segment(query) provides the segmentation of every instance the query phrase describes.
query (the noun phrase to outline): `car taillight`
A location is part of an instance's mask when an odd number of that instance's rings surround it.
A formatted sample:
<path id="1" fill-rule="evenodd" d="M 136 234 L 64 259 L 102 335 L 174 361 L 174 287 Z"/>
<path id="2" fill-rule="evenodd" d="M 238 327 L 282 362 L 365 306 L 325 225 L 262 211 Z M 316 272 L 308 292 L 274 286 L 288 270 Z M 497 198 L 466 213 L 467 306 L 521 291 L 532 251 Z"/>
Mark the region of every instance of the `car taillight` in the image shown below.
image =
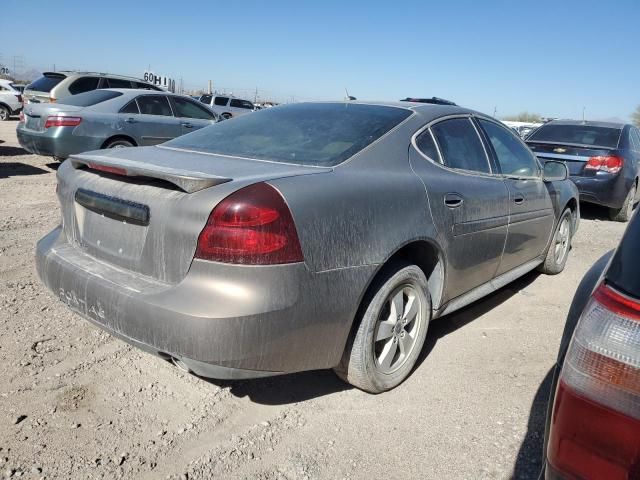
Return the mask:
<path id="1" fill-rule="evenodd" d="M 59 116 L 49 116 L 45 123 L 45 128 L 56 127 L 78 126 L 81 123 L 82 119 L 81 117 Z"/>
<path id="2" fill-rule="evenodd" d="M 87 168 L 94 170 L 117 175 L 127 176 L 127 172 L 124 168 L 106 165 L 97 164 L 93 163 L 87 163 Z"/>
<path id="3" fill-rule="evenodd" d="M 595 170 L 604 171 L 610 173 L 618 173 L 622 168 L 624 162 L 622 157 L 616 156 L 593 156 L 595 157 L 590 157 L 585 166 L 585 169 L 590 170 Z"/>
<path id="4" fill-rule="evenodd" d="M 49 97 L 49 102 L 52 103 L 56 103 L 56 99 L 53 97 Z"/>
<path id="5" fill-rule="evenodd" d="M 22 95 L 21 94 L 17 94 L 15 95 L 18 101 L 18 102 L 22 103 L 23 101 Z"/>
<path id="6" fill-rule="evenodd" d="M 571 478 L 605 478 L 609 480 L 635 478 L 640 478 L 640 302 L 618 292 L 609 286 L 602 284 L 597 288 L 578 323 L 564 362 L 555 399 L 547 457 L 553 468 Z"/>
<path id="7" fill-rule="evenodd" d="M 227 197 L 215 207 L 199 237 L 195 257 L 201 259 L 229 263 L 259 265 L 292 263 L 303 261 L 303 256 L 295 225 L 290 211 L 283 198 L 275 188 L 265 183 L 258 183 L 241 189 Z"/>
<path id="8" fill-rule="evenodd" d="M 20 123 L 24 123 L 25 122 L 25 118 L 24 113 L 22 110 L 19 114 L 19 121 Z"/>

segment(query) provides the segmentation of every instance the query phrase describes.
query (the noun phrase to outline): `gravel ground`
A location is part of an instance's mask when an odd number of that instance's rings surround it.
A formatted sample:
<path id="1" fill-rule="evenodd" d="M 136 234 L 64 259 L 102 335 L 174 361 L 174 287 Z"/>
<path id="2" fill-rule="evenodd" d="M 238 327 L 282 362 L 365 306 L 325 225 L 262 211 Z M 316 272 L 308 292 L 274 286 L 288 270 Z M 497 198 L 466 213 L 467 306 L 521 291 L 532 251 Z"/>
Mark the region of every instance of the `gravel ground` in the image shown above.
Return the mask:
<path id="1" fill-rule="evenodd" d="M 625 225 L 609 222 L 601 209 L 587 208 L 564 274 L 553 277 L 531 274 L 462 311 L 433 323 L 420 365 L 408 381 L 393 391 L 375 397 L 348 387 L 326 370 L 253 381 L 226 383 L 200 379 L 114 339 L 72 313 L 43 288 L 35 273 L 33 255 L 35 242 L 58 223 L 59 214 L 54 192 L 56 163 L 48 158 L 31 155 L 20 149 L 15 136 L 16 121 L 0 122 L 0 475 L 28 478 L 169 478 L 308 479 L 403 478 L 430 479 L 535 478 L 540 467 L 541 441 L 550 374 L 569 304 L 579 280 L 591 264 L 619 241 Z"/>

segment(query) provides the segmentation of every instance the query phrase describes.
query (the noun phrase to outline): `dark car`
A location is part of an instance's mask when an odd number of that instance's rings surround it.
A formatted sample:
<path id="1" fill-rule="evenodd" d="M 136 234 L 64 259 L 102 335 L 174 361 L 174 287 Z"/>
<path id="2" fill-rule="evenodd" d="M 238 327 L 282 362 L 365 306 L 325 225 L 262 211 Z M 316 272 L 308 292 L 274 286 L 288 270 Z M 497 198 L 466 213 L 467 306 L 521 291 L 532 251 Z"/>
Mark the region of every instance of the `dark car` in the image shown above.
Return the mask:
<path id="1" fill-rule="evenodd" d="M 635 214 L 616 252 L 605 255 L 588 271 L 579 286 L 572 303 L 562 339 L 553 380 L 546 427 L 544 447 L 547 479 L 569 478 L 592 479 L 640 479 L 640 275 L 636 272 L 640 261 L 640 216 Z"/>
<path id="2" fill-rule="evenodd" d="M 565 162 L 569 170 L 570 177 L 578 187 L 581 201 L 601 205 L 609 208 L 611 220 L 625 222 L 630 219 L 634 205 L 638 198 L 638 162 L 640 158 L 640 132 L 634 125 L 618 123 L 568 120 L 550 121 L 536 130 L 527 137 L 527 143 L 541 161 L 558 160 Z"/>
<path id="3" fill-rule="evenodd" d="M 431 319 L 449 314 L 536 268 L 550 275 L 563 271 L 579 219 L 578 193 L 561 162 L 548 162 L 544 169 L 523 142 L 501 123 L 477 112 L 458 107 L 412 103 L 370 103 L 350 102 L 294 103 L 215 124 L 158 146 L 103 150 L 73 155 L 58 168 L 58 195 L 64 221 L 38 243 L 36 257 L 40 279 L 71 308 L 108 331 L 208 378 L 249 378 L 333 367 L 340 377 L 365 391 L 380 392 L 395 387 L 409 375 L 420 355 Z"/>

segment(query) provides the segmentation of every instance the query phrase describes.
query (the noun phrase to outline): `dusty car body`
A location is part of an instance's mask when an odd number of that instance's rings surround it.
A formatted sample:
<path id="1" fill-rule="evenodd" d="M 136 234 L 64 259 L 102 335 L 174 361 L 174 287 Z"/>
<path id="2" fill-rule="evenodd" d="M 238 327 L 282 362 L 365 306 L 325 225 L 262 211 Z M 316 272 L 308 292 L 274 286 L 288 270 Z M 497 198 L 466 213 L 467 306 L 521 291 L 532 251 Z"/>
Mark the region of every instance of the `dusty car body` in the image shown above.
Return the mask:
<path id="1" fill-rule="evenodd" d="M 55 103 L 27 104 L 16 131 L 19 142 L 24 149 L 32 153 L 64 159 L 72 154 L 99 149 L 154 145 L 210 125 L 217 120 L 216 114 L 198 102 L 186 97 L 165 92 L 125 89 L 100 89 L 66 97 Z"/>
<path id="2" fill-rule="evenodd" d="M 537 267 L 556 274 L 563 268 L 579 218 L 576 186 L 566 179 L 566 167 L 557 176 L 546 174 L 522 141 L 491 118 L 460 107 L 403 103 L 336 102 L 300 104 L 265 110 L 207 128 L 159 146 L 91 152 L 70 157 L 58 170 L 58 195 L 62 209 L 62 224 L 38 242 L 36 257 L 40 278 L 60 299 L 85 318 L 136 346 L 177 362 L 199 375 L 217 378 L 248 378 L 315 369 L 334 368 L 348 381 L 368 391 L 379 392 L 395 386 L 409 374 L 421 348 L 429 321 L 466 305 Z M 499 136 L 524 165 L 501 166 L 493 142 Z M 361 355 L 369 370 L 359 370 L 355 356 Z"/>

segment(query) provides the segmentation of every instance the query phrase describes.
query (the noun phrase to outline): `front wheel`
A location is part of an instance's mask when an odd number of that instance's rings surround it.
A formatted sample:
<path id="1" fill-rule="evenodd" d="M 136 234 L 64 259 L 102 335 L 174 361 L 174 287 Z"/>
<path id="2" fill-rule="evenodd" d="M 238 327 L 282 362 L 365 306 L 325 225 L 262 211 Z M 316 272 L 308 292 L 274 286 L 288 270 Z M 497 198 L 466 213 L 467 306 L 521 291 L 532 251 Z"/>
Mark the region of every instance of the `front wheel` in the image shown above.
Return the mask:
<path id="1" fill-rule="evenodd" d="M 232 116 L 230 113 L 229 113 L 225 112 L 220 115 L 222 121 L 223 120 L 227 120 L 233 117 Z"/>
<path id="2" fill-rule="evenodd" d="M 10 118 L 10 113 L 9 109 L 3 106 L 0 106 L 0 121 L 8 121 Z"/>
<path id="3" fill-rule="evenodd" d="M 563 271 L 566 263 L 571 246 L 572 232 L 572 215 L 570 209 L 565 209 L 559 221 L 551 243 L 547 252 L 544 263 L 538 268 L 540 272 L 550 275 L 554 275 Z"/>
<path id="4" fill-rule="evenodd" d="M 615 221 L 622 222 L 628 222 L 632 216 L 635 200 L 637 187 L 634 185 L 629 191 L 621 208 L 619 209 L 610 209 L 610 218 Z"/>
<path id="5" fill-rule="evenodd" d="M 334 370 L 339 377 L 358 388 L 373 393 L 378 393 L 394 388 L 407 378 L 415 365 L 424 344 L 431 315 L 431 303 L 425 275 L 419 267 L 402 263 L 388 270 L 374 285 L 374 292 L 366 304 L 355 336 L 344 352 L 341 364 Z"/>

